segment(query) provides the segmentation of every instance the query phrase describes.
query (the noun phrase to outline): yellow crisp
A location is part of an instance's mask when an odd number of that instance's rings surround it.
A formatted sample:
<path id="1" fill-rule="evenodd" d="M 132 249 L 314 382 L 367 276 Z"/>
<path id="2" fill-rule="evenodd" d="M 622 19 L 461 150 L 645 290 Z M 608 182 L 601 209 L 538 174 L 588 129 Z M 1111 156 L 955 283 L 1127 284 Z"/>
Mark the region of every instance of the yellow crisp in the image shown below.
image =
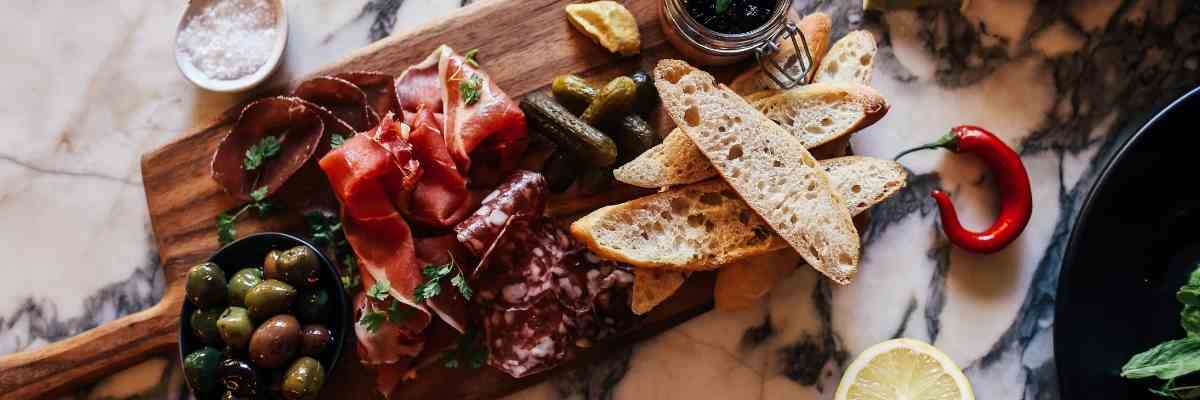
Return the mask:
<path id="1" fill-rule="evenodd" d="M 566 5 L 566 11 L 571 24 L 611 52 L 623 55 L 632 55 L 640 52 L 640 39 L 637 22 L 628 9 L 615 1 L 605 1 Z"/>

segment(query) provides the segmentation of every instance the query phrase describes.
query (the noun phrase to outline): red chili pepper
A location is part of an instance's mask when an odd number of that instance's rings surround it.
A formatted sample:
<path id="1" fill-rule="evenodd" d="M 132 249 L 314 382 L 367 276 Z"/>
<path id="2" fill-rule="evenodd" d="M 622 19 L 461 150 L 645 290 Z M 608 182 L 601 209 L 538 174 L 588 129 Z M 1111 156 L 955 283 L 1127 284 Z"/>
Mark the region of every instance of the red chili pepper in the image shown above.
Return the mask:
<path id="1" fill-rule="evenodd" d="M 940 190 L 935 190 L 931 194 L 938 204 L 944 231 L 952 243 L 969 251 L 980 253 L 993 253 L 1005 248 L 1021 234 L 1030 219 L 1032 210 L 1032 198 L 1029 177 L 1019 155 L 991 133 L 979 127 L 966 125 L 953 128 L 950 133 L 930 144 L 905 151 L 897 155 L 897 159 L 911 152 L 925 149 L 944 148 L 954 153 L 968 153 L 980 156 L 995 176 L 1001 197 L 1001 207 L 996 223 L 982 232 L 971 231 L 962 226 L 948 194 Z"/>

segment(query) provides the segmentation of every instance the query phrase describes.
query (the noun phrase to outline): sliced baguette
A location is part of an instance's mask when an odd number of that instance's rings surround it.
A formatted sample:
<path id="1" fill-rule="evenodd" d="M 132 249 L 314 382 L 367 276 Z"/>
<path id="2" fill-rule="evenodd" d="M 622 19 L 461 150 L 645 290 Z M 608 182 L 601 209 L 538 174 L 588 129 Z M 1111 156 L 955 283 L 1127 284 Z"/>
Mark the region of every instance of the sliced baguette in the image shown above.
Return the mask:
<path id="1" fill-rule="evenodd" d="M 843 138 L 876 122 L 886 114 L 888 105 L 884 97 L 872 88 L 860 84 L 835 82 L 814 84 L 780 92 L 753 102 L 757 108 L 800 140 L 806 148 L 811 149 Z M 653 188 L 693 183 L 716 176 L 717 172 L 687 135 L 676 129 L 669 134 L 661 144 L 654 147 L 614 171 L 615 179 L 635 186 Z"/>
<path id="2" fill-rule="evenodd" d="M 827 14 L 817 12 L 806 16 L 797 22 L 797 26 L 804 35 L 805 41 L 801 43 L 798 37 L 796 41 L 802 45 L 806 43 L 812 58 L 811 65 L 819 65 L 829 47 L 832 22 Z M 761 91 L 781 89 L 763 70 L 759 65 L 755 64 L 732 81 L 730 87 L 740 95 L 747 96 Z M 791 41 L 786 39 L 782 40 L 780 49 L 770 58 L 781 66 L 786 65 L 790 58 L 797 54 L 797 49 Z M 786 72 L 793 76 L 799 74 L 803 66 L 802 62 L 798 62 Z M 814 76 L 818 68 L 810 67 L 808 73 L 809 77 Z"/>
<path id="3" fill-rule="evenodd" d="M 628 263 L 636 267 L 681 270 L 708 270 L 744 258 L 786 248 L 788 243 L 773 233 L 765 221 L 752 211 L 723 180 L 715 179 L 673 189 L 594 211 L 571 225 L 573 235 L 600 256 Z M 886 199 L 904 187 L 908 173 L 894 161 L 857 156 L 849 156 L 821 161 L 820 166 L 830 177 L 831 184 L 844 202 L 842 208 L 852 214 L 858 214 Z"/>
<path id="4" fill-rule="evenodd" d="M 668 270 L 640 269 L 633 269 L 634 278 L 631 299 L 631 310 L 637 315 L 641 315 L 651 310 L 668 298 L 683 285 L 687 277 L 686 272 Z"/>
<path id="5" fill-rule="evenodd" d="M 877 50 L 877 46 L 873 35 L 866 31 L 860 30 L 851 32 L 836 42 L 820 63 L 813 81 L 818 82 L 851 82 L 866 84 L 870 83 L 873 64 Z"/>

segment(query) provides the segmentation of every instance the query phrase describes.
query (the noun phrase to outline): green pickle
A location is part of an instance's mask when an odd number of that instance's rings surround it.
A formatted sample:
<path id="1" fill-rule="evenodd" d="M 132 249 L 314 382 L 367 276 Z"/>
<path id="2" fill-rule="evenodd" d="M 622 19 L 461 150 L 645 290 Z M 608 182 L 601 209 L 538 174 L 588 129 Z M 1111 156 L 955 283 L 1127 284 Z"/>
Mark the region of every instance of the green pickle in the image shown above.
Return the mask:
<path id="1" fill-rule="evenodd" d="M 636 95 L 634 105 L 634 113 L 646 113 L 656 107 L 659 101 L 657 89 L 654 86 L 652 77 L 644 71 L 638 71 L 630 76 L 636 86 Z"/>
<path id="2" fill-rule="evenodd" d="M 615 139 L 620 150 L 620 155 L 623 160 L 632 160 L 643 153 L 661 142 L 658 136 L 646 120 L 635 115 L 627 115 L 617 123 Z"/>
<path id="3" fill-rule="evenodd" d="M 576 164 L 573 158 L 566 151 L 557 151 L 548 159 L 542 171 L 543 175 L 546 179 L 548 187 L 552 193 L 561 193 L 567 190 L 576 179 L 575 172 Z"/>
<path id="4" fill-rule="evenodd" d="M 583 113 L 580 118 L 589 124 L 595 125 L 605 121 L 615 121 L 629 113 L 633 106 L 637 92 L 636 83 L 629 77 L 622 76 L 613 79 L 601 89 L 599 93 Z"/>
<path id="5" fill-rule="evenodd" d="M 520 103 L 520 107 L 525 114 L 528 122 L 534 129 L 544 134 L 557 145 L 594 166 L 601 167 L 612 165 L 616 160 L 618 151 L 615 142 L 603 133 L 573 114 L 545 93 L 538 92 L 526 96 Z"/>
<path id="6" fill-rule="evenodd" d="M 598 95 L 598 90 L 585 80 L 575 75 L 559 75 L 553 82 L 551 86 L 551 91 L 557 101 L 576 114 L 583 112 L 592 102 Z"/>

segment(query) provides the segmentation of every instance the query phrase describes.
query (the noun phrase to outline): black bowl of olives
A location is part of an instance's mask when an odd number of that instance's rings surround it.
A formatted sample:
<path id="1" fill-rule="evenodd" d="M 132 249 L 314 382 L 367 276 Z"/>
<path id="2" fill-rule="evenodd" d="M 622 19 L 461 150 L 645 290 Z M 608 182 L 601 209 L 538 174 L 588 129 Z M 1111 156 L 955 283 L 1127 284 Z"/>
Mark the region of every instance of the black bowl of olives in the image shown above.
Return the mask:
<path id="1" fill-rule="evenodd" d="M 315 398 L 338 360 L 349 318 L 348 304 L 337 269 L 316 247 L 297 237 L 280 233 L 259 233 L 242 238 L 220 249 L 205 262 L 192 267 L 187 273 L 185 301 L 181 313 L 179 349 L 187 382 L 197 399 L 246 399 L 273 398 L 303 400 Z"/>

